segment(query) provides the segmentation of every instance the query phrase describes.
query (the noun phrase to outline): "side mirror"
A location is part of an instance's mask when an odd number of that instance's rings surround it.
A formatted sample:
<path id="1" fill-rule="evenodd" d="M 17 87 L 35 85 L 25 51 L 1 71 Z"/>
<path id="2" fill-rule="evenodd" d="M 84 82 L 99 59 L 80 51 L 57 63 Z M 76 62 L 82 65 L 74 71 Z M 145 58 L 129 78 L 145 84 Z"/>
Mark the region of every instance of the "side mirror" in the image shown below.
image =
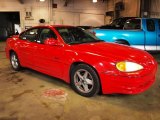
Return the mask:
<path id="1" fill-rule="evenodd" d="M 44 44 L 54 46 L 64 46 L 62 44 L 58 42 L 59 41 L 53 38 L 47 38 L 44 42 Z"/>

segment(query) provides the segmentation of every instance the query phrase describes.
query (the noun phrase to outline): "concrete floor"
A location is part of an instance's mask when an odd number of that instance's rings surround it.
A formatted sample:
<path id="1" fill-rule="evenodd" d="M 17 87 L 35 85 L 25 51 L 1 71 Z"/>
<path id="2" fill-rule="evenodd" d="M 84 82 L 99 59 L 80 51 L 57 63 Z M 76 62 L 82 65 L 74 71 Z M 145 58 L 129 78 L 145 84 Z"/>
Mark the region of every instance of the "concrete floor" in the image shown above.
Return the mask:
<path id="1" fill-rule="evenodd" d="M 160 120 L 160 54 L 153 54 L 157 61 L 159 65 L 158 67 L 158 71 L 155 84 L 151 88 L 145 92 L 141 94 L 137 95 L 98 95 L 91 98 L 87 98 L 80 96 L 73 91 L 70 86 L 63 82 L 54 78 L 29 69 L 25 69 L 20 72 L 16 72 L 11 69 L 9 61 L 5 56 L 4 47 L 5 43 L 0 42 L 0 120 Z M 65 91 L 66 96 L 61 97 L 55 97 L 49 98 L 44 96 L 43 94 L 46 89 L 59 89 Z"/>

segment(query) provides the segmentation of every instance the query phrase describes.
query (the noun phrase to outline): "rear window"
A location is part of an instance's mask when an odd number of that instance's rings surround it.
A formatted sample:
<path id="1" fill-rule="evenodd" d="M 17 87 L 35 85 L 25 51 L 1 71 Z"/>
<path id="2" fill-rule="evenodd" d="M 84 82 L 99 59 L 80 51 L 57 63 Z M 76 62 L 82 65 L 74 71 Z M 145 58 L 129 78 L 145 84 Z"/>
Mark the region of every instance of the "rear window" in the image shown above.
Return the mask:
<path id="1" fill-rule="evenodd" d="M 134 30 L 141 29 L 141 20 L 139 19 L 129 19 L 131 20 L 127 20 L 124 26 L 124 29 L 127 30 Z"/>
<path id="2" fill-rule="evenodd" d="M 147 21 L 147 30 L 150 31 L 155 31 L 155 24 L 154 20 L 150 19 L 147 19 L 146 23 Z"/>

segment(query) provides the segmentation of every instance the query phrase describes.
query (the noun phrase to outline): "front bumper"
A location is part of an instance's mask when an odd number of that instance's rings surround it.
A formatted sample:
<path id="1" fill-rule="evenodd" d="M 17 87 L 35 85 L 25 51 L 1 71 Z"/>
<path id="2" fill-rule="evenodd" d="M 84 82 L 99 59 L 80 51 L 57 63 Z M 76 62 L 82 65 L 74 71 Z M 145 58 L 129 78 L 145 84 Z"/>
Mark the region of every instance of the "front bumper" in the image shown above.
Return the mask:
<path id="1" fill-rule="evenodd" d="M 136 76 L 132 75 L 124 76 L 120 75 L 110 74 L 104 73 L 100 74 L 101 84 L 103 94 L 111 94 L 115 93 L 124 94 L 137 94 L 143 92 L 149 88 L 154 82 L 155 80 L 155 75 L 157 70 L 156 66 L 155 68 L 151 70 L 153 71 L 148 71 L 148 73 L 141 75 Z"/>

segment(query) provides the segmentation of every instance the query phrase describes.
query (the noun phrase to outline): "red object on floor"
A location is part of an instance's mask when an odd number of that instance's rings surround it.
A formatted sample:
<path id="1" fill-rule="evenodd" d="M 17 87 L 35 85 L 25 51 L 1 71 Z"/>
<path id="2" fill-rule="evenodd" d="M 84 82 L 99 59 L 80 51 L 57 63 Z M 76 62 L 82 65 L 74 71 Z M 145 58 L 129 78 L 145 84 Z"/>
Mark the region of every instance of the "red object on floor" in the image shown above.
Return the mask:
<path id="1" fill-rule="evenodd" d="M 51 97 L 62 96 L 66 94 L 64 91 L 65 90 L 57 89 L 48 89 L 50 90 L 46 90 L 43 94 L 43 96 L 47 97 Z"/>

